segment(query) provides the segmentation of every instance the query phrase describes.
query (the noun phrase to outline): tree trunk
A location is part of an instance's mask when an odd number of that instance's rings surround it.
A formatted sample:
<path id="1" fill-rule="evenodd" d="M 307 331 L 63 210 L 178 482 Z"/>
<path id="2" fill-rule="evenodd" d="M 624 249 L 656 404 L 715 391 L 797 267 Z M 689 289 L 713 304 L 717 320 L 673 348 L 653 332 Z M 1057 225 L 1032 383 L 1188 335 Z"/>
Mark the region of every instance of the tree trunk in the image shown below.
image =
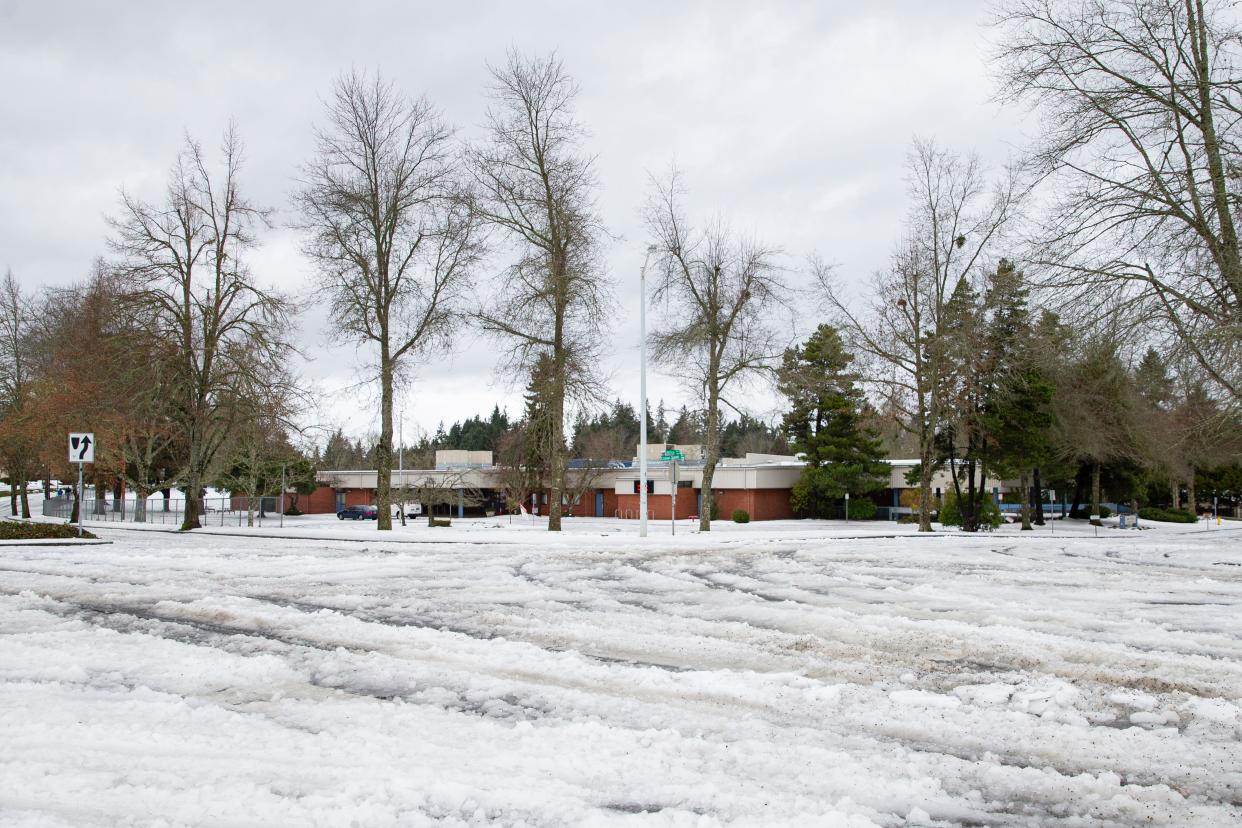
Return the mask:
<path id="1" fill-rule="evenodd" d="M 1079 512 L 1083 495 L 1084 483 L 1084 468 L 1080 466 L 1078 471 L 1075 476 L 1074 485 L 1075 486 L 1070 511 L 1071 516 Z"/>
<path id="2" fill-rule="evenodd" d="M 1180 497 L 1180 483 L 1174 481 L 1170 483 L 1171 505 L 1172 510 L 1176 511 L 1182 508 Z"/>
<path id="3" fill-rule="evenodd" d="M 169 488 L 165 488 L 161 490 L 163 503 L 162 507 L 162 511 L 166 513 L 170 511 L 171 489 Z"/>
<path id="4" fill-rule="evenodd" d="M 185 505 L 181 527 L 181 531 L 187 531 L 201 528 L 200 516 L 202 503 L 200 499 L 202 490 L 201 481 L 201 475 L 196 470 L 191 470 L 187 476 L 185 491 Z"/>
<path id="5" fill-rule="evenodd" d="M 135 507 L 133 513 L 133 521 L 137 523 L 146 523 L 146 508 L 147 498 L 151 492 L 143 488 L 137 488 L 135 492 Z"/>
<path id="6" fill-rule="evenodd" d="M 978 532 L 980 527 L 979 515 L 983 493 L 983 483 L 976 487 L 975 478 L 975 461 L 971 460 L 966 464 L 967 478 L 967 498 L 968 508 L 961 508 L 962 516 L 962 525 L 963 531 L 972 532 Z"/>
<path id="7" fill-rule="evenodd" d="M 28 486 L 28 482 L 23 478 L 20 484 L 20 498 L 21 514 L 23 518 L 30 519 L 31 515 L 29 505 Z"/>
<path id="8" fill-rule="evenodd" d="M 1041 526 L 1045 525 L 1044 501 L 1041 476 L 1039 467 L 1034 467 L 1033 472 L 1033 482 L 1031 494 L 1031 498 L 1034 502 L 1034 524 Z"/>
<path id="9" fill-rule="evenodd" d="M 932 495 L 932 453 L 933 447 L 929 438 L 924 446 L 920 446 L 920 470 L 919 501 L 917 505 L 919 518 L 919 532 L 932 532 L 930 513 L 930 507 Z M 959 495 L 958 500 L 960 514 L 961 506 L 961 499 Z M 954 480 L 956 487 L 956 478 Z"/>
<path id="10" fill-rule="evenodd" d="M 1100 514 L 1101 499 L 1100 480 L 1100 466 L 1099 462 L 1092 463 L 1091 476 L 1091 522 L 1095 525 L 1101 525 Z"/>
<path id="11" fill-rule="evenodd" d="M 564 421 L 565 367 L 563 354 L 557 354 L 555 361 L 552 398 L 550 404 L 551 445 L 549 449 L 550 465 L 549 472 L 551 476 L 548 515 L 548 531 L 562 531 L 562 500 L 565 488 L 564 479 L 566 463 L 564 432 Z"/>
<path id="12" fill-rule="evenodd" d="M 103 482 L 100 476 L 96 474 L 94 488 L 94 503 L 92 513 L 98 515 L 104 515 L 107 511 L 107 506 L 106 497 L 107 487 Z"/>
<path id="13" fill-rule="evenodd" d="M 705 461 L 702 486 L 703 500 L 700 517 L 700 531 L 711 531 L 711 514 L 714 501 L 713 491 L 714 471 L 719 459 L 719 393 L 713 388 L 708 397 L 705 443 Z"/>
<path id="14" fill-rule="evenodd" d="M 9 493 L 10 497 L 10 516 L 18 516 L 18 509 L 17 490 L 15 482 L 11 480 Z"/>
<path id="15" fill-rule="evenodd" d="M 1187 492 L 1187 511 L 1194 515 L 1198 516 L 1198 502 L 1195 484 L 1195 470 L 1191 468 L 1186 482 Z"/>
<path id="16" fill-rule="evenodd" d="M 117 477 L 113 485 L 113 512 L 124 512 L 124 498 L 125 492 L 123 479 Z"/>
<path id="17" fill-rule="evenodd" d="M 381 384 L 381 429 L 380 438 L 376 447 L 377 479 L 377 530 L 388 531 L 392 530 L 391 495 L 393 420 L 393 366 L 389 352 L 388 331 L 386 325 L 382 333 L 380 374 Z"/>
<path id="18" fill-rule="evenodd" d="M 252 528 L 255 524 L 255 507 L 254 498 L 251 496 L 247 496 L 246 500 L 247 520 L 247 526 Z"/>
<path id="19" fill-rule="evenodd" d="M 1020 476 L 1020 487 L 1022 496 L 1021 517 L 1021 528 L 1024 532 L 1033 530 L 1031 518 L 1031 488 L 1029 484 L 1029 474 L 1027 470 L 1023 469 Z"/>

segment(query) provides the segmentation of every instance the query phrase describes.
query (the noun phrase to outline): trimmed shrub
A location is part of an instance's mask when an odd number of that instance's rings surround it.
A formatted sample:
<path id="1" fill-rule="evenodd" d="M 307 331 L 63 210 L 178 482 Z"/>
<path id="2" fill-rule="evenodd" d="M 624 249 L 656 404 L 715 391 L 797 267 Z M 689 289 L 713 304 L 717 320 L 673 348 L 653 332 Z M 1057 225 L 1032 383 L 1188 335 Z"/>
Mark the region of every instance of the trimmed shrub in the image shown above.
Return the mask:
<path id="1" fill-rule="evenodd" d="M 848 518 L 851 520 L 867 520 L 875 518 L 878 508 L 874 502 L 869 498 L 864 497 L 857 500 L 850 499 L 848 510 Z"/>
<path id="2" fill-rule="evenodd" d="M 748 523 L 750 520 L 750 514 L 745 510 L 741 509 L 733 510 L 732 519 L 735 523 Z"/>
<path id="3" fill-rule="evenodd" d="M 1091 516 L 1090 506 L 1089 506 L 1070 511 L 1070 518 L 1089 520 Z M 1110 517 L 1112 514 L 1111 509 L 1104 505 L 1100 506 L 1100 515 L 1101 519 Z"/>
<path id="4" fill-rule="evenodd" d="M 439 519 L 432 517 L 434 518 L 429 518 L 429 527 L 451 527 L 451 519 Z"/>
<path id="5" fill-rule="evenodd" d="M 1195 515 L 1182 510 L 1167 509 L 1156 507 L 1143 507 L 1139 509 L 1139 519 L 1179 523 L 1195 523 L 1197 519 Z"/>
<path id="6" fill-rule="evenodd" d="M 979 529 L 990 532 L 1000 526 L 1004 521 L 1002 513 L 990 494 L 983 493 L 980 500 Z M 944 497 L 944 504 L 939 513 L 939 520 L 942 525 L 949 526 L 960 526 L 962 522 L 961 514 L 956 495 L 951 489 Z"/>
<path id="7" fill-rule="evenodd" d="M 90 539 L 97 538 L 91 532 L 84 532 L 80 537 L 76 526 L 64 524 L 30 523 L 11 521 L 0 521 L 0 540 L 68 539 L 75 539 L 79 537 Z"/>

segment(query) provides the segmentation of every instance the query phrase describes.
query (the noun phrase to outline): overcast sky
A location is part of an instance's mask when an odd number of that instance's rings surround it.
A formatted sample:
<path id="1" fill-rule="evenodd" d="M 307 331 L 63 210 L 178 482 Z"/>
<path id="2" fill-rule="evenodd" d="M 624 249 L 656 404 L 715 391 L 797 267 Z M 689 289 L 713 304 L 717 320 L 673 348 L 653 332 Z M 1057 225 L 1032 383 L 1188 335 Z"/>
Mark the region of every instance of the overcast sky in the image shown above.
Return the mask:
<path id="1" fill-rule="evenodd" d="M 119 187 L 156 199 L 187 131 L 212 148 L 230 117 L 236 120 L 248 151 L 243 183 L 253 200 L 276 209 L 276 227 L 265 235 L 252 267 L 262 281 L 309 299 L 314 276 L 299 253 L 288 202 L 297 168 L 310 154 L 312 129 L 332 80 L 349 67 L 380 71 L 407 93 L 429 97 L 466 139 L 478 134 L 486 103 L 487 62 L 502 63 L 507 47 L 541 55 L 555 49 L 581 86 L 579 113 L 599 162 L 601 210 L 616 241 L 608 246 L 606 278 L 615 281 L 621 310 L 611 332 L 613 394 L 637 404 L 637 275 L 646 241 L 639 221 L 647 174 L 678 164 L 691 191 L 688 205 L 697 216 L 726 215 L 735 227 L 781 248 L 795 283 L 812 251 L 837 264 L 841 280 L 857 284 L 886 264 L 906 209 L 903 164 L 913 136 L 929 137 L 998 165 L 1021 149 L 1025 114 L 992 103 L 986 2 L 670 2 L 116 3 L 0 0 L 0 259 L 30 291 L 84 280 L 95 257 L 106 252 L 106 215 L 115 209 Z M 520 384 L 496 373 L 495 347 L 467 331 L 457 352 L 422 368 L 403 402 L 407 435 L 491 409 L 494 402 L 520 413 Z M 333 339 L 320 308 L 302 317 L 300 339 L 311 359 L 301 370 L 325 395 L 323 408 L 306 419 L 361 434 L 378 428 L 374 395 L 348 388 L 362 355 Z M 691 401 L 692 390 L 673 377 L 651 376 L 648 395 L 673 407 Z M 767 417 L 779 410 L 771 395 L 754 394 L 755 413 Z"/>

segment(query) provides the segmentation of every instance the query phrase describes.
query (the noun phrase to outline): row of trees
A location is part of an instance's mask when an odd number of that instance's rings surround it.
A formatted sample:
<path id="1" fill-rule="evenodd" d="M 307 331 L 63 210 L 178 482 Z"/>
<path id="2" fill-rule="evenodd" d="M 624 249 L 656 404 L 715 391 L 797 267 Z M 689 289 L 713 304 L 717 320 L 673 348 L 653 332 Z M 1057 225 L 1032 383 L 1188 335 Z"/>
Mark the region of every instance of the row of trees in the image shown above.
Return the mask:
<path id="1" fill-rule="evenodd" d="M 614 299 L 599 256 L 605 232 L 599 216 L 594 159 L 582 147 L 583 130 L 573 111 L 578 88 L 557 58 L 530 58 L 512 52 L 503 66 L 493 68 L 485 137 L 457 147 L 430 102 L 406 97 L 379 77 L 344 76 L 333 91 L 315 159 L 305 167 L 297 201 L 309 241 L 305 251 L 317 263 L 338 331 L 376 348 L 380 389 L 380 431 L 374 455 L 378 476 L 379 529 L 389 529 L 394 389 L 411 357 L 446 345 L 467 320 L 507 345 L 511 370 L 530 379 L 521 464 L 550 488 L 549 530 L 558 531 L 572 452 L 616 454 L 631 438 L 627 423 L 585 429 L 572 442 L 566 428 L 569 412 L 603 396 L 597 365 Z M 703 436 L 707 454 L 704 514 L 710 514 L 711 476 L 721 453 L 722 407 L 729 405 L 728 393 L 781 352 L 764 310 L 784 299 L 772 249 L 739 240 L 721 223 L 697 229 L 683 212 L 681 179 L 674 171 L 665 182 L 655 182 L 646 220 L 658 247 L 656 296 L 678 322 L 661 330 L 655 340 L 656 361 L 689 369 L 704 392 Z M 490 305 L 466 307 L 462 301 L 487 245 L 495 253 L 510 257 Z"/>
<path id="2" fill-rule="evenodd" d="M 918 451 L 921 529 L 930 531 L 931 475 L 948 463 L 965 527 L 975 528 L 985 473 L 1012 475 L 1039 485 L 1040 472 L 1056 462 L 1090 469 L 1093 513 L 1098 514 L 1102 467 L 1141 466 L 1151 479 L 1163 479 L 1176 504 L 1182 484 L 1191 492 L 1207 446 L 1218 462 L 1238 456 L 1229 436 L 1237 433 L 1242 345 L 1242 294 L 1239 290 L 1236 178 L 1229 171 L 1239 164 L 1237 34 L 1225 9 L 1195 0 L 1135 4 L 1108 0 L 1017 0 L 998 16 L 1001 41 L 996 57 L 1003 98 L 1030 104 L 1042 119 L 1041 140 L 1024 162 L 991 179 L 976 158 L 953 153 L 928 142 L 916 142 L 908 163 L 911 210 L 890 267 L 873 276 L 866 304 L 857 302 L 826 267 L 816 268 L 832 319 L 858 358 L 870 392 L 910 434 Z M 1026 280 L 1004 254 L 1022 258 L 1044 311 L 1032 322 Z M 1184 389 L 1175 403 L 1164 390 L 1135 396 L 1136 386 Z M 1145 344 L 1159 347 L 1131 370 Z"/>
<path id="3" fill-rule="evenodd" d="M 199 527 L 203 492 L 209 484 L 223 484 L 239 494 L 271 494 L 273 465 L 286 464 L 294 489 L 306 490 L 307 466 L 287 439 L 301 396 L 289 366 L 296 354 L 290 340 L 293 305 L 285 296 L 261 288 L 248 270 L 248 257 L 269 214 L 246 199 L 240 181 L 244 152 L 232 128 L 224 135 L 219 166 L 211 167 L 201 146 L 190 139 L 172 167 L 164 197 L 152 202 L 122 191 L 118 212 L 111 218 L 110 257 L 99 260 L 85 284 L 35 295 L 23 294 L 11 273 L 5 281 L 4 363 L 8 366 L 4 396 L 2 459 L 14 491 L 23 493 L 29 480 L 74 479 L 64 451 L 66 431 L 87 429 L 96 433 L 95 489 L 97 510 L 105 508 L 102 494 L 111 488 L 116 501 L 126 488 L 135 494 L 136 519 L 143 520 L 147 496 L 176 487 L 186 492 L 183 529 Z"/>

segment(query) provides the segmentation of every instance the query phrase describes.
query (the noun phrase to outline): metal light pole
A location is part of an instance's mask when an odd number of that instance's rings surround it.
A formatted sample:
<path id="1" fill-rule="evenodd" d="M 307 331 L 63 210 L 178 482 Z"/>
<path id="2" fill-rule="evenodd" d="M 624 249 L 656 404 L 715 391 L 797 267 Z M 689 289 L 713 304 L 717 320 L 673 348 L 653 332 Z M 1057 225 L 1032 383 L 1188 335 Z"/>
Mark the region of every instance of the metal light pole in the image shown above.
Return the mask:
<path id="1" fill-rule="evenodd" d="M 649 245 L 640 272 L 640 458 L 640 537 L 647 537 L 647 496 L 648 476 L 646 368 L 647 361 L 645 272 L 651 255 L 657 251 L 657 245 Z"/>
<path id="2" fill-rule="evenodd" d="M 287 489 L 286 482 L 286 464 L 282 462 L 281 475 L 281 490 L 280 519 L 279 526 L 283 529 L 283 520 L 286 510 L 286 493 Z"/>

